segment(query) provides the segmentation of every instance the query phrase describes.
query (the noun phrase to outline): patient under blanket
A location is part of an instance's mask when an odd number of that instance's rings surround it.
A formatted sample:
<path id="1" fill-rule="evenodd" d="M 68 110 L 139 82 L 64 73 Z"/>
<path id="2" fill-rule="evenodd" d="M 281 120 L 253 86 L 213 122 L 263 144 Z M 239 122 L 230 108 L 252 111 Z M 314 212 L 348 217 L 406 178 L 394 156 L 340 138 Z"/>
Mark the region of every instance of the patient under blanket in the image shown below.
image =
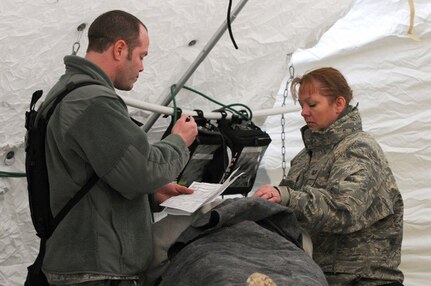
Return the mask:
<path id="1" fill-rule="evenodd" d="M 236 198 L 226 200 L 206 213 L 196 216 L 190 226 L 182 232 L 168 251 L 169 262 L 166 269 L 159 279 L 158 285 L 162 286 L 225 285 L 246 285 L 247 278 L 254 272 L 260 272 L 270 277 L 278 285 L 327 285 L 323 272 L 313 260 L 301 249 L 301 230 L 291 209 L 259 198 Z"/>

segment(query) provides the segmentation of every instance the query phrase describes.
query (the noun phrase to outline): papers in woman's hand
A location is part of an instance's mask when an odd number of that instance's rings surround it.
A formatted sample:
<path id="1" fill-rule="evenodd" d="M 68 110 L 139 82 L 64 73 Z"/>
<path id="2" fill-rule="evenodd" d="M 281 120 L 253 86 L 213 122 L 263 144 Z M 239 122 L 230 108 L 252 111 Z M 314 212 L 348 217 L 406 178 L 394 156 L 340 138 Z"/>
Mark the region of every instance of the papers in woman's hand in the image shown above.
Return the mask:
<path id="1" fill-rule="evenodd" d="M 166 213 L 173 215 L 190 215 L 200 208 L 202 206 L 207 203 L 212 202 L 216 198 L 223 193 L 223 191 L 239 177 L 244 174 L 243 172 L 235 176 L 234 176 L 238 169 L 234 170 L 226 181 L 222 184 L 208 183 L 198 182 L 194 182 L 188 187 L 195 191 L 191 194 L 185 194 L 171 197 L 159 205 L 166 207 Z"/>

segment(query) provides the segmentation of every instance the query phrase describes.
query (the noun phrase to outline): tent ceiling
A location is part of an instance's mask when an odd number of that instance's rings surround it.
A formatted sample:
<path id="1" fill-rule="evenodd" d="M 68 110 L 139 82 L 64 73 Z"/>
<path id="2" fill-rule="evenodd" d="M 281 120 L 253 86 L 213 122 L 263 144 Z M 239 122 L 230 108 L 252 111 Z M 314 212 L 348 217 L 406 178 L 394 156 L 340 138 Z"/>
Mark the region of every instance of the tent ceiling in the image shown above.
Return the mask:
<path id="1" fill-rule="evenodd" d="M 81 47 L 77 55 L 84 56 L 87 43 L 86 35 L 89 25 L 96 16 L 108 10 L 121 9 L 133 13 L 148 26 L 150 37 L 150 54 L 145 60 L 145 69 L 133 92 L 120 94 L 153 103 L 161 103 L 169 94 L 169 87 L 180 79 L 214 34 L 226 19 L 229 1 L 159 0 L 139 1 L 94 1 L 76 0 L 72 1 L 54 0 L 20 1 L 4 0 L 1 5 L 0 45 L 2 71 L 0 78 L 1 93 L 0 120 L 4 123 L 0 133 L 1 142 L 21 142 L 24 134 L 23 125 L 24 111 L 27 107 L 32 92 L 37 89 L 48 90 L 65 69 L 61 61 L 65 55 L 71 54 L 73 43 L 79 40 Z M 286 68 L 286 55 L 301 47 L 311 47 L 332 24 L 349 10 L 353 1 L 339 1 L 333 0 L 315 1 L 309 0 L 295 1 L 275 0 L 269 5 L 264 1 L 249 0 L 232 23 L 232 31 L 239 49 L 235 50 L 227 31 L 186 84 L 226 104 L 240 102 L 256 109 L 268 108 L 272 106 Z M 178 96 L 179 104 L 188 109 L 200 108 L 204 110 L 211 110 L 219 107 L 183 90 Z M 76 28 L 83 23 L 88 23 L 82 34 Z M 239 4 L 238 0 L 233 2 L 232 10 Z M 195 45 L 189 46 L 190 41 L 196 41 Z"/>

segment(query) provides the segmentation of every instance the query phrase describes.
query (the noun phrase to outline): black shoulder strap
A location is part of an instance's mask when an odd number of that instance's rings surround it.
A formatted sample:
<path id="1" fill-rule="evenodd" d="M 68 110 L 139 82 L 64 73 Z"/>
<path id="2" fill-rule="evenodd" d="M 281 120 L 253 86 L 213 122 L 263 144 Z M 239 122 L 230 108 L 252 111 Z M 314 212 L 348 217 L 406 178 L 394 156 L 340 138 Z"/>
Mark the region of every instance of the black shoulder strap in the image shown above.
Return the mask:
<path id="1" fill-rule="evenodd" d="M 69 212 L 84 196 L 86 194 L 90 191 L 92 187 L 96 184 L 99 179 L 99 178 L 96 174 L 91 177 L 83 187 L 71 198 L 61 210 L 54 218 L 54 222 L 52 228 L 51 234 L 53 233 L 56 228 L 59 224 Z"/>
<path id="2" fill-rule="evenodd" d="M 45 120 L 47 123 L 51 116 L 59 102 L 68 94 L 75 89 L 77 89 L 77 88 L 89 85 L 94 85 L 99 83 L 95 82 L 82 82 L 78 83 L 70 82 L 66 85 L 66 87 L 63 91 L 63 92 L 56 96 L 54 102 L 48 111 L 46 116 Z"/>
<path id="3" fill-rule="evenodd" d="M 84 195 L 88 193 L 91 188 L 96 184 L 99 178 L 95 173 L 87 182 L 66 204 L 54 218 L 54 222 L 52 226 L 51 232 L 48 237 L 50 237 L 56 228 L 59 224 L 74 206 L 81 200 Z M 51 116 L 59 102 L 69 93 L 75 89 L 85 86 L 90 85 L 99 84 L 96 82 L 83 82 L 76 84 L 74 82 L 70 82 L 66 87 L 64 91 L 57 96 L 53 104 L 48 111 L 45 119 L 47 124 Z"/>

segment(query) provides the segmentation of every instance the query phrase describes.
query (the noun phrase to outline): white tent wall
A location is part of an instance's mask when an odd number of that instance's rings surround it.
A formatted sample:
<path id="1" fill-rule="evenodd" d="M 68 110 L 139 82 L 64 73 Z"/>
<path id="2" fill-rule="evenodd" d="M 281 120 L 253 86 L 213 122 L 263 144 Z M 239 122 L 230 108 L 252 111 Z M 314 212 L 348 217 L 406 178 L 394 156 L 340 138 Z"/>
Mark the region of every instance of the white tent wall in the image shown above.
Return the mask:
<path id="1" fill-rule="evenodd" d="M 239 50 L 235 50 L 226 32 L 214 49 L 186 84 L 226 103 L 241 102 L 258 109 L 281 105 L 281 91 L 276 98 L 280 83 L 287 73 L 286 54 L 296 51 L 292 59 L 297 76 L 315 67 L 334 66 L 345 74 L 354 91 L 354 96 L 363 118 L 364 128 L 374 135 L 385 151 L 395 174 L 405 202 L 405 225 L 401 267 L 406 277 L 405 286 L 428 285 L 431 280 L 431 193 L 427 184 L 427 174 L 431 167 L 430 149 L 431 121 L 427 107 L 431 104 L 428 93 L 431 82 L 431 5 L 428 0 L 414 0 L 416 11 L 414 33 L 420 40 L 416 42 L 407 37 L 410 18 L 409 0 L 378 1 L 357 0 L 348 14 L 334 25 L 313 49 L 296 49 L 312 47 L 324 32 L 350 9 L 352 1 L 338 1 L 332 0 L 272 1 L 270 6 L 264 1 L 249 1 L 231 25 Z M 2 0 L 0 4 L 0 60 L 2 68 L 0 75 L 0 171 L 24 172 L 23 138 L 24 134 L 24 113 L 28 106 L 31 93 L 37 89 L 47 90 L 63 72 L 62 57 L 71 53 L 73 43 L 79 39 L 81 46 L 78 55 L 84 55 L 86 44 L 86 29 L 80 38 L 76 29 L 80 23 L 89 23 L 99 14 L 110 9 L 125 9 L 143 19 L 150 31 L 150 55 L 145 62 L 146 68 L 134 91 L 123 95 L 158 104 L 167 95 L 171 84 L 176 83 L 225 19 L 228 1 L 196 1 L 192 0 L 146 1 L 22 0 Z M 38 245 L 29 217 L 25 178 L 0 178 L 0 285 L 22 285 L 27 267 L 35 257 Z M 257 185 L 267 182 L 266 174 L 275 185 L 281 179 L 280 140 L 280 116 L 270 116 L 263 126 L 270 133 L 273 140 L 262 163 L 265 174 L 260 176 Z M 286 115 L 286 159 L 290 160 L 302 147 L 299 130 L 303 123 L 298 107 L 290 98 L 286 101 L 290 111 Z M 215 107 L 182 90 L 178 96 L 181 108 L 210 110 Z M 4 164 L 5 155 L 11 150 L 16 151 L 15 162 L 9 165 Z M 190 40 L 197 40 L 196 46 L 188 46 Z M 130 110 L 144 116 L 148 114 Z"/>
<path id="2" fill-rule="evenodd" d="M 431 190 L 429 183 L 429 176 L 431 168 L 431 115 L 429 111 L 431 79 L 431 2 L 427 0 L 415 0 L 414 34 L 420 41 L 413 41 L 408 35 L 410 20 L 410 9 L 408 1 L 386 1 L 358 0 L 348 14 L 327 31 L 316 46 L 310 49 L 300 49 L 293 54 L 292 61 L 297 76 L 316 68 L 330 66 L 337 68 L 345 75 L 353 90 L 355 104 L 359 104 L 364 129 L 372 134 L 381 145 L 387 156 L 404 199 L 405 209 L 401 267 L 405 275 L 405 285 L 412 286 L 429 285 L 431 280 Z M 281 139 L 280 116 L 270 116 L 264 124 L 273 139 L 272 143 L 263 161 L 262 167 L 268 172 L 272 183 L 277 184 L 281 178 Z M 299 129 L 305 123 L 300 115 L 300 104 L 294 104 L 290 95 L 286 102 L 290 110 L 286 115 L 286 157 L 288 162 L 303 146 Z M 282 105 L 283 86 L 279 93 L 275 106 Z"/>
<path id="3" fill-rule="evenodd" d="M 46 92 L 64 71 L 62 60 L 65 55 L 71 54 L 75 41 L 81 44 L 77 55 L 84 56 L 87 43 L 86 37 L 88 26 L 96 16 L 108 10 L 121 9 L 132 13 L 145 22 L 150 34 L 150 54 L 145 60 L 145 69 L 132 92 L 119 94 L 152 103 L 160 103 L 169 94 L 170 86 L 178 81 L 192 65 L 225 20 L 229 1 L 159 0 L 98 1 L 76 0 L 1 0 L 0 5 L 0 62 L 1 66 L 0 81 L 0 170 L 8 172 L 24 172 L 24 114 L 28 108 L 32 92 L 40 88 Z M 351 8 L 353 0 L 324 0 L 320 1 L 308 0 L 295 1 L 273 0 L 269 6 L 266 1 L 246 0 L 234 0 L 232 12 L 240 3 L 247 2 L 232 23 L 232 31 L 239 50 L 235 49 L 226 31 L 210 53 L 187 81 L 188 85 L 226 104 L 237 103 L 246 104 L 254 110 L 272 107 L 287 64 L 285 56 L 297 49 L 314 46 L 322 34 Z M 38 248 L 38 240 L 34 233 L 29 213 L 25 178 L 0 178 L 0 286 L 22 285 L 26 274 L 26 267 L 34 261 Z M 198 107 L 205 111 L 219 108 L 186 91 L 182 90 L 177 96 L 178 107 L 191 110 Z M 131 108 L 131 112 L 145 119 L 148 113 Z M 15 151 L 15 158 L 6 162 L 5 157 L 11 151 Z M 83 23 L 88 24 L 82 33 L 76 29 Z M 188 44 L 196 40 L 194 45 Z"/>
<path id="4" fill-rule="evenodd" d="M 169 95 L 170 86 L 179 80 L 225 20 L 229 1 L 209 1 L 179 0 L 161 1 L 154 0 L 140 1 L 120 1 L 50 0 L 20 1 L 4 0 L 0 2 L 1 24 L 0 51 L 2 55 L 2 72 L 0 76 L 0 85 L 3 91 L 0 95 L 1 102 L 8 103 L 0 106 L 1 120 L 14 128 L 0 134 L 2 142 L 21 142 L 23 113 L 32 92 L 37 89 L 48 90 L 64 69 L 62 62 L 64 56 L 71 53 L 74 42 L 80 42 L 81 46 L 78 55 L 84 56 L 87 43 L 86 35 L 89 23 L 101 13 L 113 9 L 122 9 L 132 12 L 144 21 L 149 30 L 150 40 L 149 56 L 145 60 L 145 70 L 131 92 L 120 93 L 146 102 L 159 103 Z M 226 31 L 207 57 L 186 84 L 226 104 L 239 102 L 249 105 L 252 109 L 270 108 L 274 102 L 283 74 L 282 69 L 285 64 L 285 55 L 300 47 L 309 47 L 315 44 L 322 34 L 328 28 L 351 7 L 352 0 L 337 4 L 337 0 L 314 1 L 310 0 L 290 1 L 277 0 L 268 5 L 264 1 L 249 0 L 232 23 L 232 31 L 239 49 L 235 49 Z M 183 89 L 177 96 L 179 106 L 192 109 L 198 106 L 204 110 L 211 110 L 219 107 Z M 77 27 L 84 22 L 87 26 L 83 33 L 78 32 Z M 235 0 L 232 5 L 233 9 L 243 1 Z M 195 45 L 189 46 L 190 41 L 196 41 Z"/>

